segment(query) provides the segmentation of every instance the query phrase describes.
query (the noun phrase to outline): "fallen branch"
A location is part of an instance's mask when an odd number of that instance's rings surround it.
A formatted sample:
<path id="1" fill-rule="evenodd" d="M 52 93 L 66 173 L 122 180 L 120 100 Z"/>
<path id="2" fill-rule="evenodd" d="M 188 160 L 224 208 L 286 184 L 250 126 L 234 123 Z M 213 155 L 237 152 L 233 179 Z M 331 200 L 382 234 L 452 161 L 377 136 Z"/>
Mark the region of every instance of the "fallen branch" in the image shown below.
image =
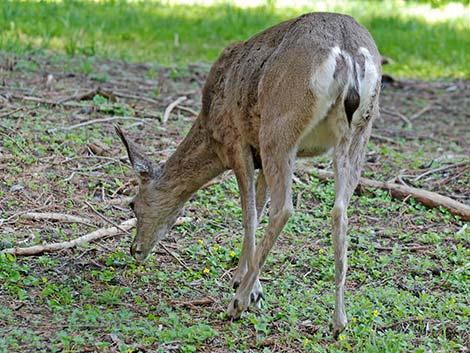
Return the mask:
<path id="1" fill-rule="evenodd" d="M 22 256 L 28 256 L 41 254 L 45 252 L 51 252 L 71 248 L 100 239 L 116 235 L 122 233 L 122 229 L 129 230 L 136 226 L 136 219 L 132 218 L 124 222 L 119 225 L 120 229 L 116 227 L 106 228 L 100 229 L 75 239 L 63 242 L 28 247 L 22 248 L 18 247 L 1 250 L 1 252 Z"/>
<path id="2" fill-rule="evenodd" d="M 66 131 L 82 127 L 93 124 L 100 123 L 105 123 L 117 120 L 130 120 L 137 121 L 145 123 L 142 118 L 131 117 L 119 116 L 115 116 L 113 117 L 103 118 L 91 120 L 80 123 L 66 127 L 60 127 L 48 130 L 49 134 L 50 133 L 58 131 Z"/>
<path id="3" fill-rule="evenodd" d="M 388 142 L 395 145 L 400 145 L 400 142 L 397 141 L 391 138 L 379 135 L 373 134 L 371 134 L 371 139 L 381 140 L 387 142 Z"/>
<path id="4" fill-rule="evenodd" d="M 425 172 L 416 177 L 415 176 L 415 181 L 417 181 L 425 176 L 439 172 L 453 168 L 459 167 L 465 165 L 470 164 L 470 161 L 465 161 L 463 162 L 457 163 L 433 169 Z"/>
<path id="5" fill-rule="evenodd" d="M 167 122 L 172 111 L 176 106 L 188 98 L 186 96 L 182 96 L 180 97 L 171 103 L 169 104 L 164 113 L 163 120 L 162 118 L 162 123 L 166 123 Z"/>
<path id="6" fill-rule="evenodd" d="M 154 104 L 159 105 L 159 102 L 156 100 L 146 96 L 140 95 L 135 95 L 127 93 L 120 91 L 115 91 L 114 94 L 119 97 L 123 98 L 139 100 L 143 100 Z"/>
<path id="7" fill-rule="evenodd" d="M 458 216 L 465 221 L 470 221 L 470 206 L 466 205 L 448 197 L 432 192 L 404 185 L 373 180 L 361 177 L 359 183 L 362 187 L 379 189 L 388 191 L 392 197 L 402 200 L 412 197 L 417 201 L 429 208 L 434 208 L 445 207 L 453 216 Z M 304 170 L 309 173 L 315 173 L 320 180 L 325 180 L 334 178 L 334 172 L 313 168 L 305 168 Z"/>
<path id="8" fill-rule="evenodd" d="M 41 254 L 45 252 L 52 252 L 79 246 L 83 244 L 98 240 L 102 238 L 115 236 L 122 233 L 129 233 L 127 232 L 136 226 L 136 218 L 132 218 L 114 227 L 108 228 L 102 228 L 72 240 L 59 243 L 55 243 L 28 247 L 16 247 L 2 250 L 1 253 L 7 253 L 19 256 L 28 256 Z M 180 217 L 175 221 L 175 226 L 190 222 L 194 219 L 190 217 Z M 66 217 L 71 220 L 73 216 L 64 215 L 60 214 L 55 214 L 61 216 L 60 218 Z M 34 219 L 47 219 L 39 215 L 39 218 Z M 174 256 L 171 252 L 170 255 Z M 49 217 L 48 219 L 53 219 Z"/>
<path id="9" fill-rule="evenodd" d="M 18 108 L 14 110 L 1 114 L 0 113 L 0 118 L 3 118 L 8 117 L 13 114 L 22 110 L 23 110 L 24 107 L 19 107 L 21 108 Z"/>
<path id="10" fill-rule="evenodd" d="M 409 118 L 407 117 L 403 114 L 397 111 L 393 111 L 386 109 L 382 108 L 381 111 L 381 113 L 388 114 L 386 115 L 397 117 L 401 119 L 404 123 L 408 125 L 408 128 L 412 129 L 412 124 Z"/>
<path id="11" fill-rule="evenodd" d="M 427 112 L 432 109 L 432 105 L 430 104 L 421 109 L 417 112 L 411 116 L 410 116 L 409 120 L 412 121 L 416 119 L 422 115 L 423 114 Z"/>
<path id="12" fill-rule="evenodd" d="M 85 100 L 91 100 L 97 95 L 99 95 L 106 98 L 110 101 L 115 102 L 117 102 L 116 94 L 115 96 L 113 93 L 114 92 L 106 91 L 100 87 L 98 87 L 84 93 L 66 97 L 57 101 L 56 104 L 59 105 L 72 100 L 80 101 Z"/>
<path id="13" fill-rule="evenodd" d="M 87 219 L 77 216 L 70 215 L 58 213 L 46 213 L 28 212 L 21 215 L 21 219 L 22 218 L 33 220 L 46 220 L 59 222 L 66 223 L 79 223 L 91 226 L 93 226 L 93 222 L 91 220 Z"/>
<path id="14" fill-rule="evenodd" d="M 192 115 L 197 117 L 199 114 L 199 113 L 188 107 L 178 105 L 177 107 L 176 105 L 176 108 L 182 111 L 184 111 L 190 113 Z"/>
<path id="15" fill-rule="evenodd" d="M 178 307 L 186 307 L 193 308 L 197 306 L 205 306 L 213 304 L 215 300 L 212 298 L 207 298 L 209 297 L 205 298 L 197 299 L 186 301 L 184 301 L 176 299 L 171 299 L 168 301 L 171 306 Z"/>

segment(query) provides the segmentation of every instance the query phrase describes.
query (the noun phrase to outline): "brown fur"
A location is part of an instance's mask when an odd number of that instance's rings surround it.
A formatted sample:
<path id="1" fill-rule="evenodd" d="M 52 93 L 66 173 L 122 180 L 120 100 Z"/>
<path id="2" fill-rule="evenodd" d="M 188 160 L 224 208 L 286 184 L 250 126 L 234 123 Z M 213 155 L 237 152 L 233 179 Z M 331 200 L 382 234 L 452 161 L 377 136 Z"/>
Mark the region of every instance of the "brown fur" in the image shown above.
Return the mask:
<path id="1" fill-rule="evenodd" d="M 335 169 L 336 199 L 332 213 L 335 250 L 337 300 L 333 324 L 336 335 L 346 326 L 343 297 L 346 268 L 346 233 L 347 223 L 346 208 L 360 173 L 365 146 L 369 137 L 372 119 L 378 114 L 378 103 L 380 71 L 380 55 L 369 33 L 349 16 L 327 13 L 312 13 L 287 21 L 265 30 L 246 41 L 235 43 L 226 48 L 212 67 L 203 90 L 202 111 L 185 139 L 164 165 L 159 167 L 152 165 L 139 150 L 118 131 L 128 150 L 130 158 L 141 180 L 141 187 L 133 205 L 138 219 L 137 233 L 131 251 L 137 259 L 144 260 L 158 240 L 168 231 L 182 206 L 196 190 L 226 169 L 232 169 L 236 175 L 240 190 L 245 236 L 240 262 L 232 283 L 239 288 L 228 309 L 230 317 L 239 317 L 249 304 L 258 304 L 263 294 L 258 278 L 259 273 L 270 250 L 292 212 L 291 187 L 295 156 L 314 156 L 334 148 L 333 160 Z M 268 189 L 271 193 L 270 222 L 260 243 L 256 248 L 254 233 L 267 198 Z M 254 178 L 255 168 L 261 168 L 255 185 Z"/>

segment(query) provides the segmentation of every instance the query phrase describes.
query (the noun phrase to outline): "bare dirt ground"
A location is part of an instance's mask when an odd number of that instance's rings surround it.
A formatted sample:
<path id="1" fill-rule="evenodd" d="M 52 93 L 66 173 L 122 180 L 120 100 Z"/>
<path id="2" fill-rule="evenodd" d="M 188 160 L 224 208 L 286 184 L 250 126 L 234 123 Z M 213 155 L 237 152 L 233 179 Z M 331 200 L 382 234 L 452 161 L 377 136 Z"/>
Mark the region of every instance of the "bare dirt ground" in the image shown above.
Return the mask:
<path id="1" fill-rule="evenodd" d="M 113 124 L 122 124 L 132 138 L 142 145 L 153 158 L 166 159 L 181 141 L 200 109 L 201 88 L 209 67 L 196 65 L 183 70 L 157 67 L 149 64 L 129 64 L 117 61 L 69 59 L 46 57 L 20 57 L 2 55 L 0 64 L 0 249 L 67 240 L 133 217 L 126 204 L 137 186 L 124 151 L 114 132 Z M 376 122 L 363 174 L 373 179 L 390 180 L 394 178 L 400 182 L 445 195 L 470 206 L 470 81 L 432 82 L 396 80 L 385 84 L 381 100 L 382 114 Z M 61 276 L 105 266 L 104 260 L 97 260 L 97 254 L 111 254 L 128 235 L 109 239 L 84 249 L 63 251 L 49 256 L 59 261 L 55 270 Z M 46 306 L 36 306 L 32 312 L 17 310 L 19 323 L 31 323 L 32 317 L 40 319 L 43 325 L 37 329 L 38 335 L 46 337 L 57 328 L 47 322 L 51 315 Z M 403 223 L 422 230 L 419 212 L 414 215 L 396 213 L 396 217 L 373 218 L 377 228 L 386 229 Z M 36 221 L 24 217 L 25 212 L 54 212 L 79 216 L 85 219 L 87 224 L 55 222 L 51 220 Z M 189 205 L 184 215 L 204 223 L 205 210 Z M 167 125 L 161 123 L 164 110 L 171 103 L 182 96 L 187 97 L 171 112 Z M 158 254 L 169 271 L 179 266 L 166 251 L 160 250 Z M 0 304 L 17 306 L 20 301 L 0 289 Z M 321 168 L 329 168 L 329 160 L 321 158 L 308 163 Z M 456 220 L 449 218 L 448 223 L 441 223 L 441 227 L 461 228 Z M 132 287 L 133 278 L 119 278 L 123 285 Z M 184 230 L 178 229 L 169 237 L 179 239 Z M 218 302 L 210 309 L 215 313 L 224 309 Z M 36 277 L 47 276 L 38 265 Z M 298 179 L 305 180 L 305 175 L 297 174 Z M 219 349 L 215 340 L 211 349 Z M 313 207 L 315 200 L 306 203 Z M 131 310 L 142 310 L 131 305 Z M 357 220 L 352 216 L 353 226 Z"/>

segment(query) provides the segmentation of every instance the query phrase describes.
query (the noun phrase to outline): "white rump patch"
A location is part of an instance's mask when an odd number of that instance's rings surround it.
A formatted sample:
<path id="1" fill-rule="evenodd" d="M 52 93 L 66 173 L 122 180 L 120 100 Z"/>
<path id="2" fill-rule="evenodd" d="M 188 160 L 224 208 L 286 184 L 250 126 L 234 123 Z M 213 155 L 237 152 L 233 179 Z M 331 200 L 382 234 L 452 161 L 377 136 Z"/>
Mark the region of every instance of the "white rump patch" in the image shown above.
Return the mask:
<path id="1" fill-rule="evenodd" d="M 362 113 L 365 111 L 370 104 L 373 94 L 378 82 L 378 73 L 373 61 L 372 57 L 368 49 L 362 47 L 358 50 L 365 57 L 364 66 L 364 76 L 362 80 L 358 80 L 360 84 L 358 88 L 359 89 L 360 103 L 358 110 Z"/>
<path id="2" fill-rule="evenodd" d="M 311 88 L 316 98 L 320 99 L 322 98 L 331 99 L 335 92 L 332 92 L 334 87 L 333 86 L 334 79 L 333 76 L 335 72 L 336 68 L 336 59 L 341 53 L 341 49 L 337 46 L 331 48 L 331 52 L 327 58 L 315 71 L 311 79 Z"/>
<path id="3" fill-rule="evenodd" d="M 307 133 L 325 117 L 328 111 L 338 96 L 338 85 L 335 80 L 334 75 L 336 68 L 336 60 L 339 55 L 341 55 L 340 47 L 336 46 L 331 48 L 330 54 L 328 56 L 314 71 L 310 81 L 312 93 L 315 97 L 315 108 L 313 118 L 309 128 L 305 132 Z"/>

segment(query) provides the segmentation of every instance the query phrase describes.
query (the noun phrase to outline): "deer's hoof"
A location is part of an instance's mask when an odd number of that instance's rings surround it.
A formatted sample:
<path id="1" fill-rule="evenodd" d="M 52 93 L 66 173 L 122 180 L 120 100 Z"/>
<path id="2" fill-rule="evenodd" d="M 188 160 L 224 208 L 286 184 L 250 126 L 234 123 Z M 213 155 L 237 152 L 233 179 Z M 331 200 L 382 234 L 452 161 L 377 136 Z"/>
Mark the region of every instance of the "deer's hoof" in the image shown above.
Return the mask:
<path id="1" fill-rule="evenodd" d="M 243 312 L 247 310 L 249 306 L 255 307 L 259 309 L 261 305 L 261 301 L 264 297 L 261 285 L 257 278 L 255 282 L 251 291 L 243 291 L 239 289 L 230 303 L 227 310 L 228 317 L 231 319 L 236 320 L 240 318 Z"/>
<path id="2" fill-rule="evenodd" d="M 241 316 L 244 311 L 248 308 L 249 302 L 248 300 L 244 300 L 244 298 L 238 297 L 237 298 L 237 294 L 232 300 L 229 305 L 227 310 L 228 318 L 234 320 L 239 320 Z"/>
<path id="3" fill-rule="evenodd" d="M 332 323 L 331 326 L 332 336 L 333 334 L 334 339 L 338 339 L 338 338 L 341 333 L 346 328 L 347 324 L 347 320 L 346 316 L 343 316 L 343 317 L 336 319 L 334 318 Z"/>
<path id="4" fill-rule="evenodd" d="M 264 296 L 261 284 L 258 278 L 256 280 L 252 290 L 250 294 L 250 306 L 253 307 L 260 309 L 261 307 L 261 300 L 264 299 Z"/>

